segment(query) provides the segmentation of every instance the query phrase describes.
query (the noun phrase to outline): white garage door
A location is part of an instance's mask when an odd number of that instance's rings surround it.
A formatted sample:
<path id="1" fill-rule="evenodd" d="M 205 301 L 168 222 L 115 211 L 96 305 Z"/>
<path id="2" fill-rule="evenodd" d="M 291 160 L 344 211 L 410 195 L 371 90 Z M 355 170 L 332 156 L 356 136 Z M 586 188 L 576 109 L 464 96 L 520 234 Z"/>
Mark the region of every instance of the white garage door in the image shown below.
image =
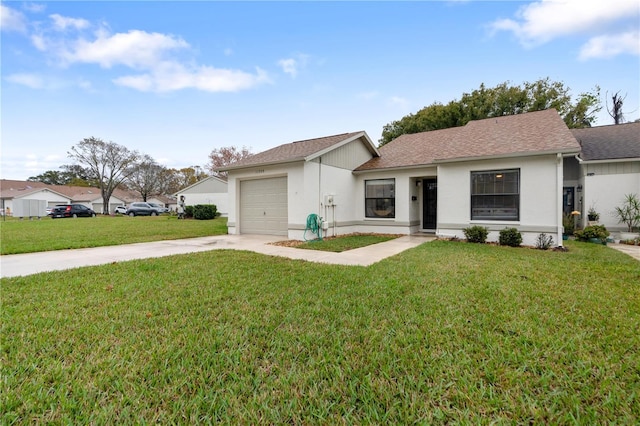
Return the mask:
<path id="1" fill-rule="evenodd" d="M 287 235 L 288 230 L 287 177 L 240 181 L 240 233 L 245 234 Z"/>

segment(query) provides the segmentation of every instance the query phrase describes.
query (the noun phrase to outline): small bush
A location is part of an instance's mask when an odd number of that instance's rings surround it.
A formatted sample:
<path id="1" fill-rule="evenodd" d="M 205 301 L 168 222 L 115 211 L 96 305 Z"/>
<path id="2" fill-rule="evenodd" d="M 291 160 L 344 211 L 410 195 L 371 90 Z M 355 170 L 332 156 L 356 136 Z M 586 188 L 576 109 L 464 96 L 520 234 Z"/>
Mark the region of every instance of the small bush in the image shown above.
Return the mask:
<path id="1" fill-rule="evenodd" d="M 190 206 L 185 206 L 184 211 L 184 215 L 186 218 L 190 218 L 194 217 L 194 206 L 188 205 Z"/>
<path id="2" fill-rule="evenodd" d="M 499 234 L 499 244 L 514 247 L 519 247 L 522 242 L 522 236 L 520 232 L 515 228 L 506 228 L 501 230 Z"/>
<path id="3" fill-rule="evenodd" d="M 468 228 L 463 229 L 464 235 L 468 242 L 475 243 L 484 243 L 488 235 L 488 228 L 476 225 Z"/>
<path id="4" fill-rule="evenodd" d="M 574 234 L 577 240 L 587 242 L 592 239 L 597 239 L 603 242 L 607 240 L 606 239 L 610 234 L 604 225 L 593 225 L 585 227 L 584 230 L 575 231 Z"/>
<path id="5" fill-rule="evenodd" d="M 217 206 L 213 204 L 208 204 L 204 205 L 197 205 L 193 206 L 193 218 L 197 220 L 210 220 L 215 218 L 217 213 Z"/>
<path id="6" fill-rule="evenodd" d="M 548 250 L 554 243 L 553 237 L 544 233 L 540 233 L 542 234 L 539 234 L 536 240 L 536 245 L 534 246 L 538 249 L 543 250 Z"/>

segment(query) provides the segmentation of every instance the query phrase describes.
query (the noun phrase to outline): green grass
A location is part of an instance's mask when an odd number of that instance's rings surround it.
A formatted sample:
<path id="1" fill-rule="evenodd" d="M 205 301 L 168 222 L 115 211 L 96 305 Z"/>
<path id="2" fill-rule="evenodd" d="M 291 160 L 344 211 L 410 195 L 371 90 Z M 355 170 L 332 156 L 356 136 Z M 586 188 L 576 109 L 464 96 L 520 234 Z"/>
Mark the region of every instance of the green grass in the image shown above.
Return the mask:
<path id="1" fill-rule="evenodd" d="M 391 240 L 399 237 L 399 235 L 377 234 L 352 234 L 342 236 L 326 238 L 322 240 L 314 240 L 295 245 L 296 248 L 334 252 L 342 252 L 379 243 Z"/>
<path id="2" fill-rule="evenodd" d="M 454 424 L 639 424 L 640 416 L 640 263 L 608 247 L 567 241 L 568 253 L 439 241 L 420 246 L 366 268 L 316 264 L 244 252 L 217 251 L 130 262 L 1 280 L 2 290 L 1 334 L 2 380 L 0 424 L 224 423 L 229 424 Z"/>
<path id="3" fill-rule="evenodd" d="M 74 218 L 57 219 L 45 218 L 41 220 L 14 220 L 0 221 L 0 253 L 3 255 L 75 248 L 95 247 L 164 240 L 227 234 L 226 218 L 218 218 L 214 220 L 179 220 L 171 216 L 144 217 L 112 216 L 98 216 L 94 218 Z"/>

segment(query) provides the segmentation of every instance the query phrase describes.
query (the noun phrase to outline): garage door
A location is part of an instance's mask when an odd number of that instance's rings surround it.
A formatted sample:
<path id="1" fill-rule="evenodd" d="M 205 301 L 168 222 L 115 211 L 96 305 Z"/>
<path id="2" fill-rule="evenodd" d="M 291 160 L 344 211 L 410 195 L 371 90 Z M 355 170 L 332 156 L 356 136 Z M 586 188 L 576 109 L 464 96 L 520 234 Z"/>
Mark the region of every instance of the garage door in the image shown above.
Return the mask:
<path id="1" fill-rule="evenodd" d="M 240 181 L 240 233 L 247 234 L 287 235 L 288 228 L 287 177 Z"/>

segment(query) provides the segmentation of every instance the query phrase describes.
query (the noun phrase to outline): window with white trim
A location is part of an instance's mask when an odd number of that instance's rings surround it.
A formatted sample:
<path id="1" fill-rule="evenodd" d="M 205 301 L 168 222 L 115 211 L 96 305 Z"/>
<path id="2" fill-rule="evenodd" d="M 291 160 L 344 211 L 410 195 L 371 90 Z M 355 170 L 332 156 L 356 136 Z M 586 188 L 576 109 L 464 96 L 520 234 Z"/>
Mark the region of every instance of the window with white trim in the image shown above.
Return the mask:
<path id="1" fill-rule="evenodd" d="M 395 218 L 395 179 L 378 179 L 374 180 L 365 180 L 365 214 L 367 218 Z"/>
<path id="2" fill-rule="evenodd" d="M 519 221 L 520 195 L 520 169 L 511 169 L 507 170 L 479 171 L 471 171 L 471 220 L 494 220 L 515 221 Z"/>

